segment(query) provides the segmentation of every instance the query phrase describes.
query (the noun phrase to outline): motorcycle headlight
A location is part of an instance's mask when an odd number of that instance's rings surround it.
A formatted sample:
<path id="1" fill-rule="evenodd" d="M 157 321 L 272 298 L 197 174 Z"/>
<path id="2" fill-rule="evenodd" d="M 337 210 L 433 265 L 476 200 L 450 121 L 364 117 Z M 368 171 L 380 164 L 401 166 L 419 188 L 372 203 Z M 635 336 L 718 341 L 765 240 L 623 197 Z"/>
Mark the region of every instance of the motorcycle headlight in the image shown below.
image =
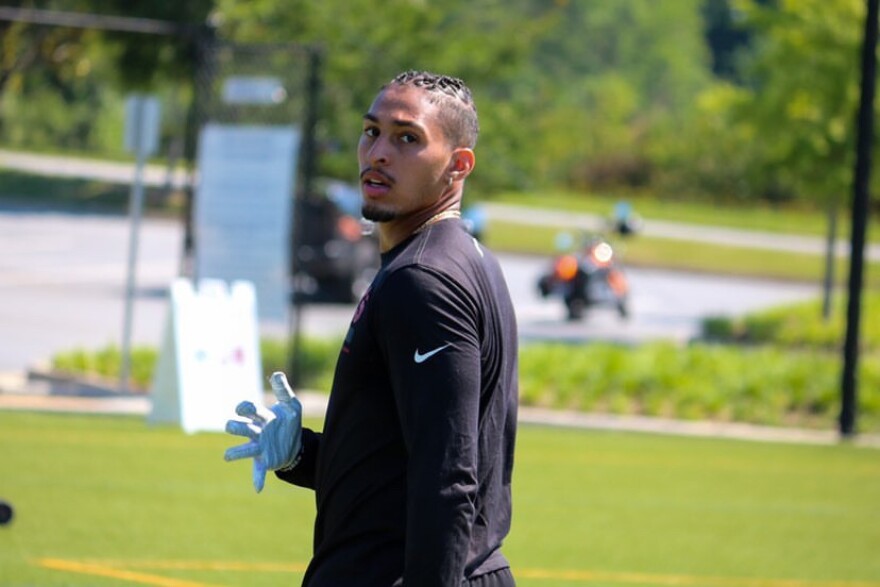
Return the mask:
<path id="1" fill-rule="evenodd" d="M 599 264 L 604 265 L 609 263 L 613 255 L 612 247 L 608 243 L 602 242 L 594 246 L 592 253 L 593 257 Z"/>

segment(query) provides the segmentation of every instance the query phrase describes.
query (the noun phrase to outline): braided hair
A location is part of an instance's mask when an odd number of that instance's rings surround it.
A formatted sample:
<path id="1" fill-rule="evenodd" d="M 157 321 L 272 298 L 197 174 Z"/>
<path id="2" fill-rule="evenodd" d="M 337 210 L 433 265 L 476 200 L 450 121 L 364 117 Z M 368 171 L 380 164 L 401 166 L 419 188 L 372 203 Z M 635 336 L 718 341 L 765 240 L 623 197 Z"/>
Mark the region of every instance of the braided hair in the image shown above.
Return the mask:
<path id="1" fill-rule="evenodd" d="M 463 81 L 459 78 L 422 71 L 411 70 L 399 74 L 382 89 L 395 85 L 416 87 L 429 93 L 431 103 L 438 105 L 440 110 L 441 124 L 447 137 L 454 146 L 472 148 L 476 145 L 479 128 L 476 106 L 473 100 L 471 91 Z"/>

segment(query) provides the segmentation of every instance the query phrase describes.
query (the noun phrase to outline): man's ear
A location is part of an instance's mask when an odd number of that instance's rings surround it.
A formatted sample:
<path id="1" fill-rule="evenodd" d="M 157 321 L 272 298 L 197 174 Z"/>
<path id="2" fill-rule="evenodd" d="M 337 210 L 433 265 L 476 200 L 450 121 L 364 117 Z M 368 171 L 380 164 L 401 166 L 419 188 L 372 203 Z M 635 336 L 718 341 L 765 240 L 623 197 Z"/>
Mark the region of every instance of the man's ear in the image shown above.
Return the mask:
<path id="1" fill-rule="evenodd" d="M 452 152 L 449 173 L 451 178 L 456 181 L 466 178 L 471 172 L 475 165 L 475 155 L 473 150 L 469 148 L 459 148 Z"/>

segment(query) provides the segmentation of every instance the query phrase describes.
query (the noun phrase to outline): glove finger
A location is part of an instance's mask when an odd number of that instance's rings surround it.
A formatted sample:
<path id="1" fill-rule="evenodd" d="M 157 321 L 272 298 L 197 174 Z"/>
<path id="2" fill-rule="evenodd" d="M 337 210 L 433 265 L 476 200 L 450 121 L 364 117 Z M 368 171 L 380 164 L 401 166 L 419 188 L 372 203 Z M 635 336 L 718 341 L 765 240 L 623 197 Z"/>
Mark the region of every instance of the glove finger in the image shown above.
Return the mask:
<path id="1" fill-rule="evenodd" d="M 235 410 L 237 415 L 248 418 L 255 424 L 259 426 L 265 425 L 267 421 L 266 417 L 259 413 L 259 409 L 251 401 L 243 401 L 237 405 Z"/>
<path id="2" fill-rule="evenodd" d="M 224 452 L 224 460 L 229 461 L 255 457 L 260 454 L 260 447 L 258 443 L 252 441 L 247 443 L 229 448 Z"/>
<path id="3" fill-rule="evenodd" d="M 225 430 L 228 433 L 233 435 L 246 437 L 255 440 L 259 437 L 261 430 L 259 427 L 248 423 L 235 420 L 229 420 L 226 425 Z"/>
<path id="4" fill-rule="evenodd" d="M 296 397 L 288 382 L 285 374 L 280 371 L 275 371 L 270 378 L 270 383 L 277 401 L 286 402 Z"/>
<path id="5" fill-rule="evenodd" d="M 261 492 L 264 486 L 267 469 L 259 459 L 255 459 L 253 464 L 252 475 L 253 485 L 257 493 Z"/>

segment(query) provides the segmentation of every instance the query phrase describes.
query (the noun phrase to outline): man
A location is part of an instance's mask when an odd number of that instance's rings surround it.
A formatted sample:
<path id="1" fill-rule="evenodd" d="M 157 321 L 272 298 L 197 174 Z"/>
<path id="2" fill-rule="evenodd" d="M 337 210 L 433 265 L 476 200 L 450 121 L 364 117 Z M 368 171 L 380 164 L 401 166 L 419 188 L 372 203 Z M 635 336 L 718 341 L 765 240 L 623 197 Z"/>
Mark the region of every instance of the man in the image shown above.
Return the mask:
<path id="1" fill-rule="evenodd" d="M 251 418 L 251 424 L 231 420 L 228 431 L 252 438 L 248 444 L 227 450 L 227 459 L 253 457 L 258 491 L 267 468 L 281 479 L 316 491 L 317 508 L 313 556 L 303 583 L 312 587 L 381 586 L 402 585 L 414 587 L 476 585 L 483 587 L 515 585 L 508 562 L 499 549 L 510 528 L 512 471 L 517 409 L 517 340 L 515 318 L 506 284 L 496 259 L 462 227 L 459 213 L 465 180 L 474 168 L 478 122 L 470 91 L 459 79 L 423 72 L 405 72 L 383 87 L 365 115 L 358 150 L 364 216 L 376 222 L 382 258 L 381 269 L 358 305 L 340 352 L 322 434 L 299 426 L 299 406 L 281 373 L 271 378 L 279 402 L 268 419 L 256 415 L 252 404 L 239 406 L 238 414 Z"/>

